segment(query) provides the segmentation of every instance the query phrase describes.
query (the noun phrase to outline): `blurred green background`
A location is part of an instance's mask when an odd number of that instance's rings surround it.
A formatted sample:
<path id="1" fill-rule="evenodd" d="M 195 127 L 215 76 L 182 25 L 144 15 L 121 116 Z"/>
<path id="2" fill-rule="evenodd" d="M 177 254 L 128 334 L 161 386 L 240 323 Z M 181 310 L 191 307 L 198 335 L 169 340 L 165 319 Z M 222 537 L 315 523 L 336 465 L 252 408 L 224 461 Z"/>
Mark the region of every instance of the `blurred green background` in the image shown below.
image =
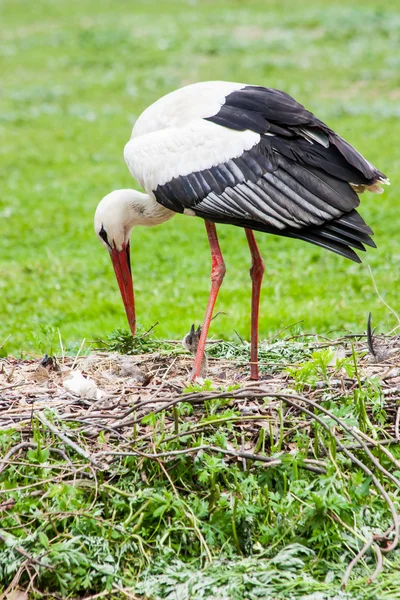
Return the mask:
<path id="1" fill-rule="evenodd" d="M 399 287 L 400 267 L 399 205 L 400 73 L 400 9 L 398 0 L 297 1 L 237 0 L 188 1 L 58 0 L 1 0 L 0 5 L 0 345 L 10 335 L 1 353 L 36 350 L 42 329 L 59 328 L 65 347 L 108 335 L 115 327 L 126 327 L 125 315 L 108 255 L 93 235 L 93 214 L 98 201 L 112 189 L 135 186 L 121 156 L 135 119 L 146 106 L 173 89 L 198 80 L 221 79 L 266 85 L 288 91 L 359 149 L 367 158 L 390 177 L 392 185 L 383 196 L 363 195 L 361 212 L 375 232 L 378 250 L 369 252 L 361 266 L 302 242 L 257 234 L 267 267 L 263 291 L 260 330 L 263 338 L 300 319 L 304 331 L 364 330 L 368 311 L 372 311 L 375 324 L 387 332 L 398 322 L 377 297 L 367 266 L 371 266 L 380 293 L 393 308 L 400 311 Z M 182 338 L 192 323 L 202 321 L 208 294 L 210 261 L 203 221 L 179 216 L 155 229 L 136 228 L 132 238 L 132 262 L 139 322 L 147 329 L 158 320 L 157 335 Z M 226 338 L 249 335 L 250 301 L 249 257 L 244 231 L 220 225 L 220 238 L 228 269 L 216 309 L 227 312 L 213 321 L 211 333 Z"/>

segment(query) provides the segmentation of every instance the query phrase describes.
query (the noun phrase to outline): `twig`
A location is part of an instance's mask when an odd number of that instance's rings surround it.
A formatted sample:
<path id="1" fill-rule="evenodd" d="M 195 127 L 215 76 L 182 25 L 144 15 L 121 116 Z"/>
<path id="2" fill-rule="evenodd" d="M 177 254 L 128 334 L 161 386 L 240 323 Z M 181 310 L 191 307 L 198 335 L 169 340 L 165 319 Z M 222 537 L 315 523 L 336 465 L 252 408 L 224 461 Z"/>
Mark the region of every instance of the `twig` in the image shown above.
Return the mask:
<path id="1" fill-rule="evenodd" d="M 367 435 L 359 430 L 358 429 L 358 434 L 364 438 L 371 446 L 379 448 L 400 471 L 400 461 L 397 460 L 387 448 L 378 441 L 376 441 L 371 438 Z"/>
<path id="2" fill-rule="evenodd" d="M 372 317 L 372 313 L 370 312 L 368 317 L 367 326 L 367 338 L 368 348 L 370 353 L 375 359 L 377 358 L 373 343 L 373 336 L 371 323 Z"/>
<path id="3" fill-rule="evenodd" d="M 114 583 L 113 586 L 116 590 L 118 590 L 121 594 L 125 595 L 128 599 L 133 600 L 141 600 L 141 597 L 138 596 L 129 591 L 125 588 L 123 588 Z M 92 596 L 89 598 L 93 598 L 98 597 L 100 596 Z"/>
<path id="4" fill-rule="evenodd" d="M 28 553 L 20 546 L 12 545 L 12 549 L 14 550 L 25 558 L 30 562 L 38 565 L 42 567 L 50 570 L 54 570 L 53 566 L 46 564 L 42 562 Z M 10 541 L 11 535 L 5 535 L 0 531 L 0 540 L 4 543 L 8 545 Z"/>
<path id="5" fill-rule="evenodd" d="M 95 594 L 94 595 L 86 596 L 85 595 L 84 600 L 95 600 L 95 599 L 110 595 L 110 590 L 107 589 L 103 591 Z M 120 591 L 119 589 L 118 591 Z"/>
<path id="6" fill-rule="evenodd" d="M 33 443 L 27 442 L 22 442 L 10 449 L 10 450 L 4 457 L 0 462 L 0 474 L 5 469 L 10 458 L 21 449 L 37 449 L 38 445 Z M 49 447 L 48 450 L 55 453 L 59 455 L 68 462 L 70 467 L 74 467 L 73 463 L 63 450 Z"/>
<path id="7" fill-rule="evenodd" d="M 24 442 L 21 442 L 9 450 L 4 457 L 0 462 L 0 475 L 7 465 L 10 458 L 21 449 L 30 448 L 28 449 L 34 448 L 37 446 L 32 443 Z"/>
<path id="8" fill-rule="evenodd" d="M 57 329 L 59 340 L 60 347 L 61 353 L 62 362 L 64 363 L 65 361 L 65 353 L 63 344 L 60 330 L 57 326 Z"/>
<path id="9" fill-rule="evenodd" d="M 350 562 L 347 567 L 344 575 L 342 579 L 341 586 L 342 590 L 344 590 L 348 582 L 351 573 L 354 567 L 365 554 L 372 545 L 373 543 L 373 538 L 370 538 L 356 555 Z"/>
<path id="10" fill-rule="evenodd" d="M 399 432 L 400 426 L 400 405 L 397 409 L 395 424 L 395 438 L 396 442 L 399 442 L 400 440 L 400 430 Z"/>
<path id="11" fill-rule="evenodd" d="M 46 479 L 37 481 L 37 482 L 23 486 L 12 488 L 7 488 L 0 490 L 0 495 L 2 495 L 14 493 L 40 486 L 42 487 L 48 483 L 53 483 L 58 480 L 62 480 L 62 478 L 70 474 L 70 472 L 64 472 L 63 474 Z M 75 477 L 78 472 L 82 470 L 87 469 L 87 464 L 78 469 L 74 469 L 72 472 Z M 40 492 L 43 493 L 43 491 Z"/>
<path id="12" fill-rule="evenodd" d="M 4 347 L 3 346 L 7 343 L 8 340 L 11 336 L 11 334 L 10 334 L 7 336 L 6 337 L 0 345 L 0 349 Z"/>
<path id="13" fill-rule="evenodd" d="M 81 352 L 86 341 L 86 340 L 87 339 L 83 338 L 82 342 L 74 359 L 73 363 L 71 367 L 71 371 L 73 370 L 76 364 L 78 358 Z"/>
<path id="14" fill-rule="evenodd" d="M 42 424 L 46 427 L 55 435 L 78 454 L 87 460 L 94 465 L 97 469 L 102 469 L 105 467 L 90 456 L 88 452 L 73 441 L 64 433 L 47 420 L 43 413 L 39 412 L 34 412 L 35 416 L 40 420 Z"/>
<path id="15" fill-rule="evenodd" d="M 206 445 L 201 446 L 190 447 L 180 450 L 174 450 L 157 453 L 147 453 L 137 450 L 133 450 L 125 452 L 121 451 L 101 451 L 96 454 L 99 455 L 124 456 L 139 456 L 144 458 L 157 460 L 161 458 L 171 457 L 188 454 L 201 451 L 209 451 L 224 454 L 235 458 L 266 463 L 271 467 L 280 465 L 283 461 L 279 458 L 272 458 L 260 455 L 242 451 L 235 451 L 221 448 L 216 446 Z M 322 466 L 316 466 L 317 461 L 305 459 L 298 466 L 306 470 L 320 474 L 326 474 L 326 469 Z M 320 465 L 323 463 L 317 463 Z"/>
<path id="16" fill-rule="evenodd" d="M 9 390 L 19 387 L 30 385 L 31 382 L 27 381 L 23 381 L 25 382 L 22 382 L 8 386 L 7 386 L 0 388 L 0 392 L 8 391 Z"/>
<path id="17" fill-rule="evenodd" d="M 266 339 L 267 344 L 271 343 L 274 340 L 279 337 L 282 333 L 295 326 L 304 322 L 304 320 L 299 320 L 299 321 L 292 323 L 286 326 L 282 329 L 280 330 L 272 336 L 267 340 Z"/>
<path id="18" fill-rule="evenodd" d="M 377 560 L 377 564 L 375 569 L 372 575 L 368 578 L 367 583 L 372 583 L 378 576 L 382 570 L 383 566 L 383 559 L 382 552 L 379 546 L 375 543 L 374 544 L 373 542 L 372 547 L 376 554 Z"/>

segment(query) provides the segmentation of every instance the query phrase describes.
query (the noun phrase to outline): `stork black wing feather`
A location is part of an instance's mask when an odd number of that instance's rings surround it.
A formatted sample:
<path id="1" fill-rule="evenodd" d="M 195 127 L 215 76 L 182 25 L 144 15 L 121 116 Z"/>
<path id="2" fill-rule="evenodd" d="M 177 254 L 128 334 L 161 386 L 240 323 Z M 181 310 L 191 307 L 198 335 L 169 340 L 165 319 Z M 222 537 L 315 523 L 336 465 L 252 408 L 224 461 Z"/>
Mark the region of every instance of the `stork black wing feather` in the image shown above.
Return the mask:
<path id="1" fill-rule="evenodd" d="M 231 158 L 210 168 L 174 178 L 156 189 L 154 193 L 159 203 L 176 212 L 183 212 L 189 209 L 190 213 L 216 223 L 225 223 L 299 239 L 318 245 L 356 261 L 360 260 L 352 248 L 363 251 L 366 245 L 376 247 L 371 237 L 372 231 L 356 211 L 360 198 L 351 186 L 369 186 L 386 178 L 344 140 L 286 93 L 261 87 L 247 86 L 229 94 L 217 114 L 206 119 L 218 125 L 239 131 L 250 130 L 260 135 L 260 142 L 239 156 Z"/>
<path id="2" fill-rule="evenodd" d="M 209 119 L 218 124 L 229 128 L 243 131 L 244 130 L 249 129 L 258 133 L 265 133 L 269 128 L 269 123 L 263 115 L 257 112 L 249 111 L 244 112 L 233 106 L 226 106 L 223 111 L 222 109 L 213 117 Z"/>
<path id="3" fill-rule="evenodd" d="M 203 218 L 216 223 L 230 224 L 241 227 L 271 234 L 277 234 L 286 237 L 303 240 L 333 252 L 360 264 L 361 260 L 353 249 L 343 240 L 342 242 L 327 239 L 317 230 L 305 229 L 297 231 L 288 229 L 281 232 L 271 226 L 271 228 L 257 221 L 247 220 L 237 218 L 223 217 L 217 217 L 212 213 L 207 213 L 202 214 Z"/>
<path id="4" fill-rule="evenodd" d="M 214 116 L 208 117 L 207 120 L 233 129 L 241 130 L 250 129 L 258 133 L 274 133 L 277 137 L 277 143 L 280 152 L 284 152 L 288 158 L 292 158 L 291 154 L 309 164 L 321 168 L 334 175 L 352 183 L 362 183 L 370 185 L 380 179 L 385 179 L 384 175 L 366 160 L 358 151 L 289 95 L 279 90 L 257 86 L 247 86 L 233 92 L 226 97 L 225 102 Z M 310 163 L 305 155 L 310 148 L 307 132 L 318 137 L 322 135 L 328 140 L 329 145 L 324 153 L 324 147 L 315 148 L 309 153 Z M 287 138 L 294 138 L 291 145 Z M 354 178 L 348 180 L 348 173 Z M 279 140 L 280 135 L 284 140 Z M 319 161 L 316 155 L 319 154 Z"/>
<path id="5" fill-rule="evenodd" d="M 257 86 L 247 86 L 239 90 L 235 91 L 228 95 L 224 104 L 218 114 L 223 113 L 225 108 L 233 107 L 244 113 L 248 112 L 261 114 L 266 120 L 289 126 L 293 126 L 312 123 L 316 119 L 312 113 L 286 93 L 279 90 Z"/>
<path id="6" fill-rule="evenodd" d="M 196 216 L 218 223 L 225 223 L 304 240 L 331 250 L 353 260 L 357 257 L 351 247 L 364 251 L 364 245 L 375 246 L 370 236 L 372 232 L 355 210 L 359 203 L 359 198 L 349 184 L 311 167 L 307 167 L 277 154 L 274 163 L 271 159 L 270 138 L 264 138 L 250 153 L 207 170 L 176 178 L 155 190 L 155 196 L 160 203 L 176 212 L 182 212 L 186 209 L 192 210 Z M 187 188 L 190 182 L 190 194 Z"/>

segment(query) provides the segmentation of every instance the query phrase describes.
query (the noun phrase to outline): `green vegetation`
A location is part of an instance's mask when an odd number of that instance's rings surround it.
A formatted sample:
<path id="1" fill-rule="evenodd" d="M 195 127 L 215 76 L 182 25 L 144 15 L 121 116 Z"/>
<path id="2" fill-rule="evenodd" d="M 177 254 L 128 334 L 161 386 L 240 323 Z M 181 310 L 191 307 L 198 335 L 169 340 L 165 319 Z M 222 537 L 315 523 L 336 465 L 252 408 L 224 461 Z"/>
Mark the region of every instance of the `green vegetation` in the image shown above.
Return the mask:
<path id="1" fill-rule="evenodd" d="M 163 381 L 119 397 L 118 404 L 68 399 L 69 412 L 51 405 L 26 409 L 26 403 L 1 418 L 15 421 L 0 433 L 0 451 L 5 460 L 0 465 L 0 541 L 0 592 L 14 581 L 23 589 L 30 589 L 30 598 L 78 598 L 103 594 L 110 598 L 249 600 L 264 598 L 280 600 L 395 600 L 400 598 L 400 550 L 384 555 L 380 575 L 367 585 L 367 578 L 375 573 L 379 554 L 393 539 L 393 533 L 384 534 L 392 522 L 390 503 L 398 511 L 400 448 L 392 443 L 393 415 L 397 411 L 396 388 L 383 394 L 381 378 L 361 375 L 365 365 L 357 349 L 334 361 L 334 348 L 319 348 L 304 341 L 279 343 L 288 356 L 302 354 L 302 362 L 288 369 L 295 380 L 288 379 L 284 365 L 274 375 L 281 391 L 272 392 L 266 381 L 260 389 L 232 385 L 217 389 L 210 381 L 180 389 Z M 347 565 L 373 534 L 383 535 L 353 568 L 344 592 L 339 590 Z M 159 354 L 150 354 L 154 363 L 167 349 L 161 345 Z M 293 390 L 300 382 L 305 395 L 297 396 Z M 98 382 L 102 369 L 92 362 Z M 347 386 L 335 384 L 344 373 Z M 223 345 L 213 351 L 223 359 Z M 157 345 L 149 334 L 147 344 Z"/>
<path id="2" fill-rule="evenodd" d="M 21 0 L 3 0 L 0 4 L 1 33 L 0 148 L 0 291 L 1 297 L 0 344 L 9 336 L 2 353 L 39 349 L 31 332 L 37 333 L 41 325 L 59 328 L 65 348 L 106 336 L 116 327 L 125 327 L 125 317 L 109 258 L 93 234 L 92 219 L 97 202 L 110 190 L 134 185 L 121 156 L 135 119 L 146 106 L 165 93 L 192 81 L 214 79 L 254 82 L 286 90 L 328 122 L 391 178 L 392 185 L 383 196 L 364 195 L 361 212 L 375 231 L 378 250 L 369 252 L 364 262 L 372 268 L 380 292 L 394 309 L 398 309 L 400 239 L 398 233 L 399 141 L 399 96 L 400 14 L 397 0 L 337 0 L 309 0 L 306 4 L 292 0 L 202 0 L 198 2 L 143 0 L 127 3 L 122 0 L 74 0 L 67 2 L 40 0 L 30 4 Z M 377 298 L 367 267 L 354 264 L 304 243 L 258 235 L 267 267 L 262 300 L 261 334 L 262 338 L 300 320 L 304 331 L 363 330 L 368 312 L 372 310 L 375 322 L 388 332 L 396 323 Z M 155 230 L 136 229 L 132 239 L 132 260 L 139 321 L 146 330 L 158 321 L 157 336 L 181 339 L 193 323 L 202 321 L 209 285 L 209 250 L 201 221 L 179 216 Z M 246 340 L 249 334 L 250 281 L 248 274 L 249 256 L 244 234 L 235 228 L 220 226 L 219 230 L 228 270 L 217 308 L 227 312 L 212 323 L 212 334 L 233 340 L 235 329 Z"/>

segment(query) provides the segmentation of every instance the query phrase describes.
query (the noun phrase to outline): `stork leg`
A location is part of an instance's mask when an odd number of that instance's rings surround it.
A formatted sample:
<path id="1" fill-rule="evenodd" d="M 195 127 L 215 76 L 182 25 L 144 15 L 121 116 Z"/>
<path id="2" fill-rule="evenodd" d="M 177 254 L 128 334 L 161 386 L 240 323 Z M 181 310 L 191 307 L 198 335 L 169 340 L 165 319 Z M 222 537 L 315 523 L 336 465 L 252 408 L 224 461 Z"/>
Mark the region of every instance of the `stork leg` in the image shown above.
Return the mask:
<path id="1" fill-rule="evenodd" d="M 206 229 L 211 252 L 212 263 L 211 280 L 211 288 L 205 316 L 195 358 L 191 379 L 195 380 L 199 375 L 204 354 L 206 341 L 213 311 L 219 290 L 223 280 L 226 270 L 225 265 L 219 245 L 215 224 L 205 220 Z"/>
<path id="2" fill-rule="evenodd" d="M 250 365 L 250 378 L 254 380 L 259 380 L 258 367 L 258 332 L 259 308 L 261 285 L 265 268 L 263 260 L 258 248 L 253 230 L 245 229 L 247 239 L 252 259 L 252 264 L 250 270 L 250 275 L 252 282 L 251 322 L 251 336 Z"/>

